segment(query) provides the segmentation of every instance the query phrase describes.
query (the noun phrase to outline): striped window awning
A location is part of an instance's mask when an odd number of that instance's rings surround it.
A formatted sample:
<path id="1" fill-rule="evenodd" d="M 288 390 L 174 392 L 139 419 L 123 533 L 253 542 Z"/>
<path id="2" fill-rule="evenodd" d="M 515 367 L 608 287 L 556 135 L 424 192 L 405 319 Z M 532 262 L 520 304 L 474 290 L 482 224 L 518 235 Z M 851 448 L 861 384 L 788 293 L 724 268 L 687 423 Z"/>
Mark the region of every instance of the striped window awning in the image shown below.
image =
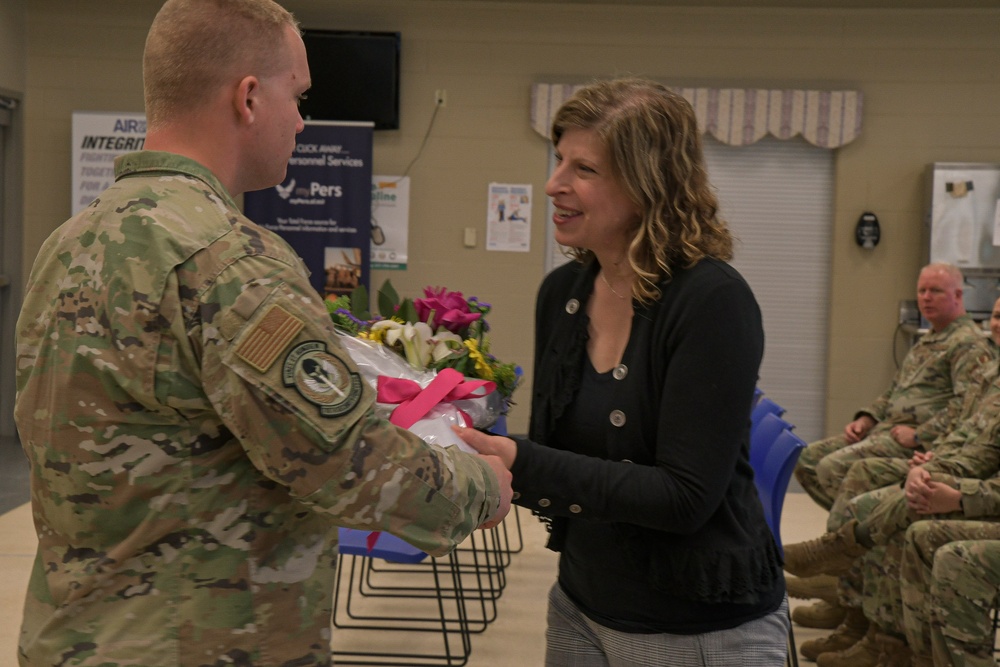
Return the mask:
<path id="1" fill-rule="evenodd" d="M 825 148 L 835 148 L 851 142 L 861 134 L 862 92 L 849 90 L 833 91 L 789 89 L 699 88 L 672 87 L 693 105 L 700 129 L 726 144 L 740 146 L 752 144 L 768 134 L 780 139 L 791 139 L 800 135 L 811 144 Z M 552 118 L 562 103 L 584 84 L 533 84 L 531 99 L 531 122 L 534 130 L 549 139 Z"/>

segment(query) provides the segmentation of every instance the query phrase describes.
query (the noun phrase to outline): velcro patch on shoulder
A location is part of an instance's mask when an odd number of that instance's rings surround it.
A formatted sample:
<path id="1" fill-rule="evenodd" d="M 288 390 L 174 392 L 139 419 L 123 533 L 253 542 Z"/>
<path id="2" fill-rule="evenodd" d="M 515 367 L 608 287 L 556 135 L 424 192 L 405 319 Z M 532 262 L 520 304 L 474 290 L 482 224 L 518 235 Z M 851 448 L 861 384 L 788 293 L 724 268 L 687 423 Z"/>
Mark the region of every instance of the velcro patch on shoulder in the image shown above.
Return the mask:
<path id="1" fill-rule="evenodd" d="M 265 373 L 273 364 L 281 353 L 294 339 L 304 326 L 303 321 L 290 313 L 279 305 L 272 305 L 263 317 L 248 333 L 234 353 L 254 368 Z"/>
<path id="2" fill-rule="evenodd" d="M 286 357 L 282 368 L 282 380 L 285 387 L 294 387 L 301 396 L 317 407 L 321 416 L 326 418 L 339 417 L 352 411 L 360 402 L 363 396 L 364 381 L 342 358 L 328 351 L 325 341 L 312 340 L 301 343 L 291 350 Z"/>

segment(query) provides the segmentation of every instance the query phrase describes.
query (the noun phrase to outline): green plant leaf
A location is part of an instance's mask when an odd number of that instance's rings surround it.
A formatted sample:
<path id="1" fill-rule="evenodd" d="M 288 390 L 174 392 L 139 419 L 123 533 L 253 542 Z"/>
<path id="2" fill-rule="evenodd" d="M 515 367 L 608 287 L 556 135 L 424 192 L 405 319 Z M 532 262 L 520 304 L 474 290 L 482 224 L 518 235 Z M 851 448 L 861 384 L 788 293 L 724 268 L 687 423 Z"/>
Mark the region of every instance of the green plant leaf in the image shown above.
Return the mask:
<path id="1" fill-rule="evenodd" d="M 350 301 L 352 315 L 362 320 L 368 320 L 372 318 L 369 311 L 369 295 L 365 285 L 360 285 L 351 292 Z"/>
<path id="2" fill-rule="evenodd" d="M 377 305 L 379 313 L 383 318 L 392 318 L 396 313 L 396 309 L 401 299 L 388 278 L 379 290 L 377 296 Z"/>
<path id="3" fill-rule="evenodd" d="M 399 304 L 399 308 L 394 314 L 394 316 L 408 323 L 416 323 L 418 319 L 417 313 L 412 299 L 408 297 Z"/>
<path id="4" fill-rule="evenodd" d="M 327 309 L 328 313 L 333 313 L 340 309 L 345 309 L 350 310 L 350 300 L 345 294 L 336 298 L 335 300 L 325 299 L 324 302 Z"/>

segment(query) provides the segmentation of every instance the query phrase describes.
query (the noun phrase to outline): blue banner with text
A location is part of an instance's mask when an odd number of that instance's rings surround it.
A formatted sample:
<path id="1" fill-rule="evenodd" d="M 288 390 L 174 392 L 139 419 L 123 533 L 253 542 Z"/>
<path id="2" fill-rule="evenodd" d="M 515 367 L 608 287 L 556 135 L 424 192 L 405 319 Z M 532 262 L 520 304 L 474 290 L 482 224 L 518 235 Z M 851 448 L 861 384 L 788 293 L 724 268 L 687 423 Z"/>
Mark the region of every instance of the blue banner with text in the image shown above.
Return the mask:
<path id="1" fill-rule="evenodd" d="M 304 130 L 298 135 L 296 149 L 290 160 L 284 181 L 273 188 L 245 193 L 243 210 L 250 219 L 282 236 L 295 249 L 310 271 L 312 284 L 322 297 L 348 294 L 360 284 L 370 289 L 371 206 L 373 125 L 368 123 L 306 122 Z"/>

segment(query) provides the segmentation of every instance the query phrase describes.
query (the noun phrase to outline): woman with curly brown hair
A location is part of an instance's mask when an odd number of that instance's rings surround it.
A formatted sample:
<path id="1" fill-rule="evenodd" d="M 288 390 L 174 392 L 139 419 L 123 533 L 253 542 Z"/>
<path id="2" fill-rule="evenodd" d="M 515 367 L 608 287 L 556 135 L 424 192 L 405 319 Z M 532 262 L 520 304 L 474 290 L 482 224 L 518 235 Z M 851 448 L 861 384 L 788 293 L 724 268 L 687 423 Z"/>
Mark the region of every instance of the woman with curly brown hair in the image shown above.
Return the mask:
<path id="1" fill-rule="evenodd" d="M 549 596 L 546 664 L 552 667 L 622 665 L 781 665 L 786 657 L 787 606 L 779 552 L 763 516 L 748 459 L 749 415 L 764 345 L 760 311 L 746 282 L 726 261 L 732 257 L 732 237 L 717 213 L 717 201 L 707 178 L 694 111 L 683 97 L 658 84 L 640 79 L 617 79 L 583 87 L 558 110 L 552 132 L 557 164 L 545 188 L 555 207 L 556 241 L 571 248 L 575 260 L 546 276 L 537 300 L 534 381 L 529 439 L 496 437 L 466 429 L 459 432 L 478 451 L 499 455 L 513 471 L 516 502 L 533 510 L 550 524 L 549 547 L 560 552 L 558 580 Z"/>

